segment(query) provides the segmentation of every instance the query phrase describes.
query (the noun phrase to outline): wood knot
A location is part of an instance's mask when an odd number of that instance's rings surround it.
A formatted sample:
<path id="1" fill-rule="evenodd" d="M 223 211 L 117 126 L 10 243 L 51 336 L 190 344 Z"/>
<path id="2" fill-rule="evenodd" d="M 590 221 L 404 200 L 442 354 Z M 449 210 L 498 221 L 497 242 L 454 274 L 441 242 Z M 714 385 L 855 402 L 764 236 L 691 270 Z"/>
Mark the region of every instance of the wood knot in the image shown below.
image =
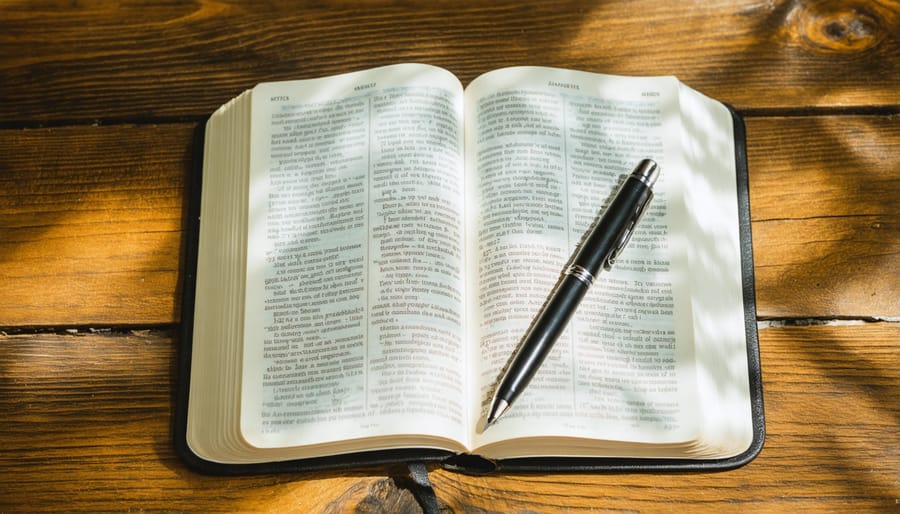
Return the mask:
<path id="1" fill-rule="evenodd" d="M 355 508 L 355 514 L 385 514 L 390 513 L 413 514 L 420 514 L 422 509 L 412 492 L 400 484 L 394 479 L 382 479 L 372 484 L 366 496 Z"/>
<path id="2" fill-rule="evenodd" d="M 889 34 L 896 22 L 897 14 L 891 9 L 882 6 L 876 1 L 842 0 L 827 0 L 818 2 L 796 2 L 786 18 L 786 28 L 790 34 L 791 38 L 804 45 L 820 51 L 844 53 L 858 53 L 874 48 Z"/>

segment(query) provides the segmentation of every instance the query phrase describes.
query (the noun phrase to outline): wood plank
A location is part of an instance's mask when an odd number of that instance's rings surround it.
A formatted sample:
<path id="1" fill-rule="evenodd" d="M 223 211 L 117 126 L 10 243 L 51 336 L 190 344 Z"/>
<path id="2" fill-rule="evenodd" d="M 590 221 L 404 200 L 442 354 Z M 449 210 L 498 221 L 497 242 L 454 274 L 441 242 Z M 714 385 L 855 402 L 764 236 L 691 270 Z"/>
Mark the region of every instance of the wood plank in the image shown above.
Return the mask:
<path id="1" fill-rule="evenodd" d="M 763 317 L 859 317 L 896 318 L 900 317 L 900 228 L 900 177 L 896 159 L 900 152 L 900 124 L 897 117 L 841 116 L 837 117 L 747 119 L 748 143 L 748 161 L 751 185 L 751 212 L 759 315 Z"/>
<path id="2" fill-rule="evenodd" d="M 900 440 L 896 427 L 900 421 L 900 370 L 895 363 L 900 348 L 900 323 L 859 324 L 861 325 L 771 328 L 760 331 L 767 433 L 766 444 L 759 457 L 743 468 L 718 474 L 626 475 L 585 475 L 513 476 L 479 479 L 446 472 L 434 473 L 433 482 L 441 498 L 459 511 L 475 511 L 502 504 L 498 511 L 551 511 L 566 508 L 588 510 L 601 505 L 603 509 L 687 512 L 728 510 L 771 512 L 835 511 L 839 512 L 884 511 L 896 507 L 895 500 L 900 498 L 900 455 L 896 453 Z"/>
<path id="3" fill-rule="evenodd" d="M 674 74 L 705 93 L 744 109 L 804 110 L 811 108 L 854 108 L 897 111 L 900 99 L 897 83 L 900 60 L 900 4 L 895 0 L 856 2 L 733 1 L 569 0 L 549 3 L 542 0 L 464 3 L 390 0 L 323 3 L 268 3 L 265 8 L 234 2 L 163 3 L 139 2 L 125 5 L 58 0 L 41 2 L 3 2 L 0 18 L 0 122 L 14 126 L 36 123 L 204 116 L 235 95 L 261 81 L 318 77 L 396 62 L 428 62 L 449 68 L 465 83 L 494 67 L 537 64 L 627 75 Z"/>
<path id="4" fill-rule="evenodd" d="M 0 287 L 4 292 L 0 301 L 0 326 L 107 324 L 166 324 L 180 319 L 180 283 L 185 185 L 190 160 L 192 124 L 159 126 L 74 127 L 0 131 Z"/>
<path id="5" fill-rule="evenodd" d="M 134 334 L 69 336 L 46 334 L 0 338 L 4 351 L 0 353 L 0 412 L 5 413 L 0 433 L 3 449 L 0 459 L 0 511 L 116 511 L 127 510 L 204 511 L 264 511 L 281 506 L 322 510 L 344 490 L 355 491 L 358 478 L 336 476 L 296 483 L 298 476 L 268 476 L 232 479 L 200 476 L 185 469 L 172 451 L 171 432 L 176 342 L 168 333 L 139 332 Z"/>
<path id="6" fill-rule="evenodd" d="M 0 327 L 37 326 L 169 324 L 180 321 L 180 292 L 185 186 L 192 149 L 192 124 L 172 124 L 156 126 L 111 126 L 0 130 L 0 288 Z M 830 117 L 751 119 L 747 121 L 758 309 L 762 317 L 900 317 L 900 285 L 890 276 L 900 265 L 896 166 L 893 158 L 900 153 L 900 127 L 893 116 Z"/>
<path id="7" fill-rule="evenodd" d="M 0 336 L 0 409 L 5 421 L 0 426 L 0 511 L 115 510 L 266 511 L 289 509 L 308 511 L 395 511 L 413 503 L 409 493 L 397 488 L 396 469 L 365 469 L 342 472 L 221 478 L 201 476 L 185 468 L 173 453 L 170 437 L 176 339 L 165 330 L 116 334 Z M 532 511 L 551 512 L 626 509 L 713 511 L 723 507 L 789 511 L 806 510 L 858 511 L 891 509 L 900 495 L 900 457 L 895 450 L 900 446 L 900 369 L 895 364 L 900 348 L 900 323 L 867 323 L 858 325 L 767 328 L 760 332 L 768 434 L 765 449 L 755 461 L 740 469 L 723 473 L 598 475 L 592 474 L 469 476 L 438 470 L 431 474 L 440 501 L 457 511 Z"/>

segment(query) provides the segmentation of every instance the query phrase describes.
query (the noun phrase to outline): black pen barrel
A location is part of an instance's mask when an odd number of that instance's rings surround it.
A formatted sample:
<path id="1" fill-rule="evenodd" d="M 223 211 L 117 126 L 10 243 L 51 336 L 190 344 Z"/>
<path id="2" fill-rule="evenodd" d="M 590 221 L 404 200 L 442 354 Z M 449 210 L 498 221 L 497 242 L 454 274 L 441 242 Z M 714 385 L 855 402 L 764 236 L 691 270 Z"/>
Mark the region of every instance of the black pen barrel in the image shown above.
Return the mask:
<path id="1" fill-rule="evenodd" d="M 645 211 L 653 195 L 652 188 L 659 174 L 659 166 L 653 161 L 645 158 L 626 179 L 604 212 L 575 252 L 557 285 L 521 341 L 496 390 L 487 418 L 487 425 L 496 421 L 522 392 L 532 379 L 549 353 L 557 339 L 561 336 L 580 303 L 601 269 L 608 269 L 629 240 L 636 224 Z"/>
<path id="2" fill-rule="evenodd" d="M 507 378 L 503 382 L 504 387 L 497 391 L 497 397 L 511 403 L 527 386 L 566 327 L 589 288 L 585 281 L 567 272 L 562 278 L 522 340 L 513 360 L 509 364 Z M 627 226 L 634 222 L 634 206 L 644 204 L 652 193 L 651 188 L 633 176 L 629 176 L 570 262 L 570 266 L 584 268 L 590 275 L 589 282 L 595 279 Z"/>
<path id="3" fill-rule="evenodd" d="M 519 348 L 509 365 L 507 377 L 502 383 L 502 387 L 496 393 L 497 398 L 505 400 L 510 404 L 521 394 L 551 350 L 555 342 L 562 334 L 580 302 L 590 287 L 573 275 L 565 275 L 561 280 L 521 342 Z"/>

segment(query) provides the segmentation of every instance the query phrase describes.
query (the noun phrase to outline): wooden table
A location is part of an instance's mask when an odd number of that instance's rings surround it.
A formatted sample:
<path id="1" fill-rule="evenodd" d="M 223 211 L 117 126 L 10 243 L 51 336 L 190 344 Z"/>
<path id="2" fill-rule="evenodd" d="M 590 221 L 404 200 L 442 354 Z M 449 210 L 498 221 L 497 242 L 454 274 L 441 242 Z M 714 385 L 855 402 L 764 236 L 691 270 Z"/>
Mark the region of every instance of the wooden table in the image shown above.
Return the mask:
<path id="1" fill-rule="evenodd" d="M 704 93 L 732 104 L 746 117 L 758 307 L 768 435 L 763 453 L 747 466 L 730 472 L 689 474 L 584 474 L 475 477 L 438 470 L 431 474 L 442 508 L 464 512 L 636 510 L 840 510 L 900 510 L 900 101 L 900 2 L 887 0 L 765 1 L 704 0 L 435 2 L 381 0 L 325 2 L 202 2 L 122 3 L 11 0 L 0 4 L 0 335 L 0 511 L 125 510 L 230 511 L 416 511 L 417 505 L 394 469 L 226 478 L 201 476 L 187 469 L 173 454 L 171 431 L 184 251 L 185 185 L 192 153 L 191 133 L 198 122 L 225 101 L 260 81 L 316 77 L 397 62 L 427 62 L 446 67 L 467 83 L 479 73 L 507 65 L 538 64 L 620 74 L 673 74 Z"/>

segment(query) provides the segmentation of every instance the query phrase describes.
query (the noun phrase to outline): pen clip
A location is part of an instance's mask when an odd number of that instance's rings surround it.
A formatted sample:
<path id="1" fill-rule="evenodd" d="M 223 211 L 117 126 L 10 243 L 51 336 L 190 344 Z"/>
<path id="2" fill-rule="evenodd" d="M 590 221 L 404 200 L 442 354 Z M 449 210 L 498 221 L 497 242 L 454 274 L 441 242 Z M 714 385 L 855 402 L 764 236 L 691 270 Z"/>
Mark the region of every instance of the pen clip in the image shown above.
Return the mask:
<path id="1" fill-rule="evenodd" d="M 603 266 L 606 271 L 609 271 L 617 258 L 627 245 L 632 236 L 637 224 L 646 212 L 653 197 L 653 192 L 651 189 L 646 198 L 636 209 L 621 236 L 618 242 L 613 248 L 606 260 Z"/>

